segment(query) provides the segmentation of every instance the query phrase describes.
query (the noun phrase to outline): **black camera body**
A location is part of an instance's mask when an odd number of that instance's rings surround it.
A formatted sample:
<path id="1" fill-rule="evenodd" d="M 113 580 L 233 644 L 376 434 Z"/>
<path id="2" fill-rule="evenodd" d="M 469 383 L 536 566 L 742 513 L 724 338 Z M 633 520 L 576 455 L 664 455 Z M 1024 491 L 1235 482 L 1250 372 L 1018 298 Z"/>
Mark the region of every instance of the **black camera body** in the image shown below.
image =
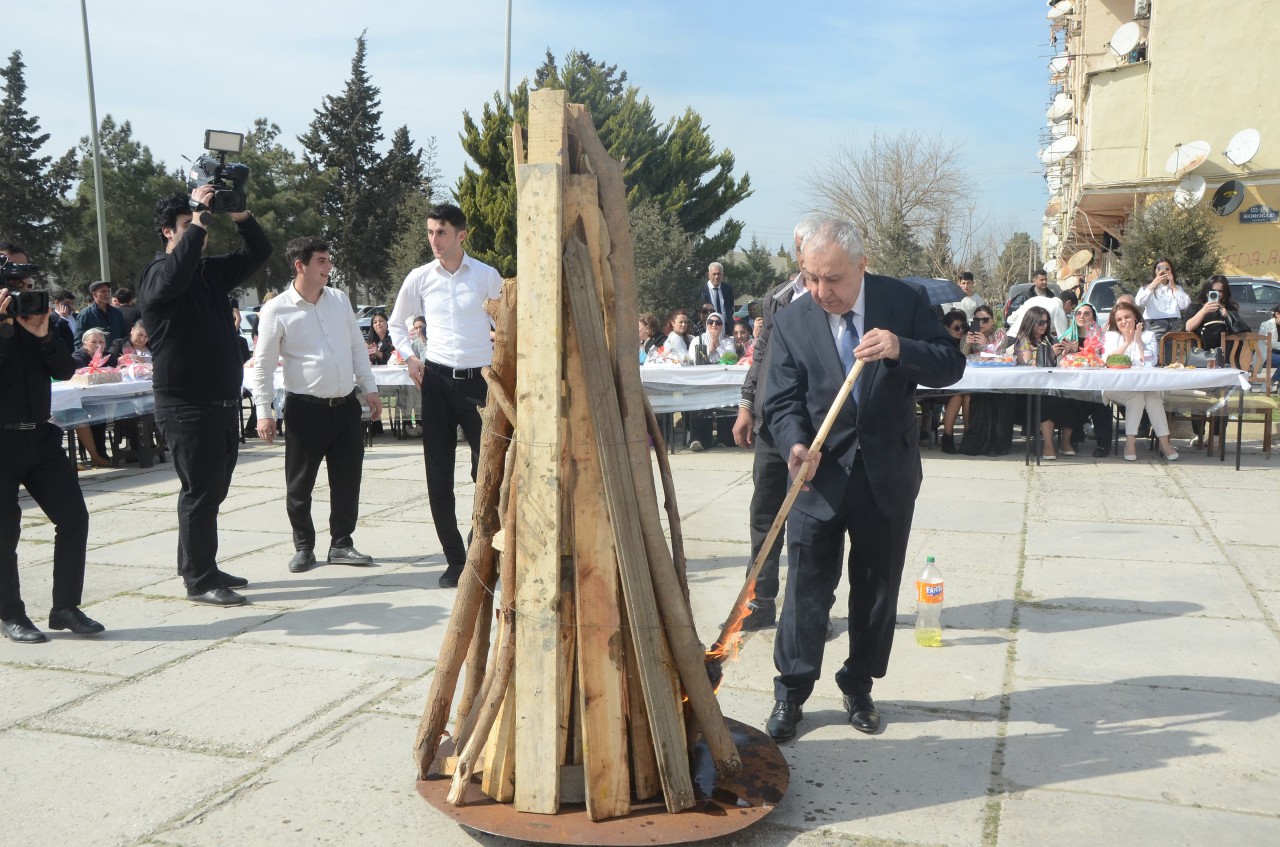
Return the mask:
<path id="1" fill-rule="evenodd" d="M 240 153 L 243 146 L 243 134 L 224 131 L 207 130 L 205 136 L 205 148 L 216 155 L 203 154 L 193 164 L 188 175 L 188 190 L 192 192 L 204 185 L 212 185 L 215 190 L 208 207 L 215 213 L 234 213 L 246 211 L 247 207 L 246 187 L 251 172 L 246 165 L 238 163 L 226 164 L 227 153 Z"/>
<path id="2" fill-rule="evenodd" d="M 16 291 L 9 294 L 10 299 L 7 314 L 12 317 L 29 317 L 48 313 L 51 306 L 48 291 Z"/>
<path id="3" fill-rule="evenodd" d="M 41 270 L 41 266 L 33 264 L 18 263 L 12 262 L 6 255 L 0 255 L 0 284 L 20 280 L 24 280 L 35 275 Z"/>
<path id="4" fill-rule="evenodd" d="M 192 191 L 206 184 L 213 186 L 215 190 L 209 204 L 210 210 L 215 213 L 233 213 L 246 211 L 247 205 L 246 187 L 249 177 L 249 168 L 243 164 L 225 162 L 225 153 L 220 153 L 216 158 L 208 154 L 201 155 L 192 166 L 188 176 L 188 190 Z"/>

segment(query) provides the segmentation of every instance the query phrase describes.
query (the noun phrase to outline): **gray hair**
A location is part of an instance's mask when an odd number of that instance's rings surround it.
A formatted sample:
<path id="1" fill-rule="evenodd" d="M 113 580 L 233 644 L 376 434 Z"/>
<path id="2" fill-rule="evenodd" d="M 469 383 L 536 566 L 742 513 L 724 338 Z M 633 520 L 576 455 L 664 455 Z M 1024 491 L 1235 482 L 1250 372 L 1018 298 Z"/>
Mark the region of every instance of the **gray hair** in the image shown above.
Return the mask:
<path id="1" fill-rule="evenodd" d="M 105 331 L 99 328 L 90 328 L 84 332 L 81 339 L 82 345 L 88 342 L 93 337 L 101 337 L 105 345 L 108 336 Z"/>
<path id="2" fill-rule="evenodd" d="M 813 234 L 817 227 L 819 222 L 817 219 L 811 217 L 803 219 L 797 223 L 793 231 L 793 235 L 794 239 L 799 241 L 802 246 L 807 239 Z"/>
<path id="3" fill-rule="evenodd" d="M 805 253 L 837 243 L 849 256 L 852 261 L 857 262 L 865 256 L 865 249 L 855 224 L 849 220 L 837 218 L 820 218 L 810 221 L 813 227 L 812 232 L 801 242 Z"/>
<path id="4" fill-rule="evenodd" d="M 708 266 L 708 272 L 713 268 L 719 269 L 723 274 L 724 270 L 723 265 L 717 261 L 712 261 Z"/>

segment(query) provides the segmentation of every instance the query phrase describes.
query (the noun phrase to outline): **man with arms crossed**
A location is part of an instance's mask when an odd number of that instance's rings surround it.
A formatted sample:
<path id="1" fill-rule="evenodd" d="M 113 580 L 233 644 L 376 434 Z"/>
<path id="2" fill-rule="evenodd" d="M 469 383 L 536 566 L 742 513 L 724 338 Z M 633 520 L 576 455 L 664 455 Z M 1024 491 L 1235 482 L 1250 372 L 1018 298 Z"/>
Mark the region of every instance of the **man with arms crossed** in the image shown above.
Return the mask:
<path id="1" fill-rule="evenodd" d="M 769 344 L 768 393 L 763 410 L 764 423 L 794 477 L 807 457 L 814 462 L 788 520 L 789 577 L 775 644 L 775 705 L 766 729 L 778 741 L 794 737 L 804 704 L 821 673 L 827 611 L 841 575 L 841 546 L 846 533 L 849 538 L 849 653 L 836 677 L 853 728 L 871 734 L 880 728 L 880 715 L 871 696 L 873 680 L 885 676 L 892 643 L 898 594 L 921 475 L 915 402 L 916 384 L 942 389 L 962 378 L 966 360 L 938 320 L 924 290 L 915 284 L 866 273 L 866 256 L 853 223 L 826 218 L 804 242 L 804 272 L 810 296 L 777 313 Z M 866 363 L 852 393 L 839 411 L 821 454 L 809 456 L 808 449 L 856 358 Z"/>
<path id="2" fill-rule="evenodd" d="M 138 288 L 139 304 L 153 353 L 156 422 L 170 449 L 181 486 L 178 501 L 178 569 L 191 602 L 222 606 L 244 605 L 246 599 L 232 589 L 247 585 L 247 580 L 219 571 L 216 559 L 218 547 L 217 519 L 220 506 L 226 497 L 238 455 L 239 433 L 238 409 L 243 386 L 242 360 L 227 294 L 246 281 L 265 264 L 273 250 L 265 234 L 248 211 L 230 214 L 244 245 L 230 254 L 203 257 L 214 187 L 203 184 L 190 195 L 177 192 L 157 202 L 155 228 L 165 248 L 142 272 Z"/>
<path id="3" fill-rule="evenodd" d="M 421 388 L 423 443 L 430 510 L 448 567 L 438 580 L 441 587 L 456 587 L 466 561 L 466 549 L 457 525 L 454 470 L 457 443 L 455 432 L 461 426 L 471 451 L 471 479 L 477 478 L 482 419 L 477 407 L 485 405 L 488 391 L 480 369 L 492 364 L 491 321 L 484 308 L 486 300 L 500 298 L 502 281 L 495 269 L 467 255 L 463 247 L 467 234 L 465 214 L 455 205 L 443 204 L 431 208 L 426 219 L 428 236 L 435 260 L 409 273 L 400 290 L 390 320 L 390 334 L 397 350 L 406 362 L 411 379 Z M 425 358 L 417 356 L 409 336 L 409 325 L 421 314 L 427 320 Z"/>
<path id="4" fill-rule="evenodd" d="M 331 495 L 329 563 L 368 565 L 374 560 L 354 548 L 352 537 L 357 521 L 364 443 L 357 383 L 367 398 L 372 420 L 379 420 L 382 408 L 366 347 L 347 294 L 326 285 L 333 268 L 328 245 L 318 238 L 304 237 L 289 242 L 285 255 L 296 273 L 293 283 L 261 309 L 254 360 L 252 393 L 257 413 L 257 435 L 270 444 L 277 433 L 272 407 L 277 359 L 282 360 L 285 392 L 287 510 L 296 551 L 288 566 L 292 573 L 304 572 L 315 564 L 315 529 L 311 516 L 312 495 L 321 460 L 326 462 Z"/>

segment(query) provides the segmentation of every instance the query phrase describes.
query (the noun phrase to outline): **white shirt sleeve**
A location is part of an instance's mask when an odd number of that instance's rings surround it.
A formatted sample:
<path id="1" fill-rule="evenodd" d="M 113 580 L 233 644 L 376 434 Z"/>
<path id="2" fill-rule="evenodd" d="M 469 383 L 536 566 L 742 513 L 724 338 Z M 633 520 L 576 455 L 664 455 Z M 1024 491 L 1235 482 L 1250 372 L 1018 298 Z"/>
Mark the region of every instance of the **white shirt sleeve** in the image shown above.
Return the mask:
<path id="1" fill-rule="evenodd" d="M 276 316 L 276 310 L 269 302 L 259 313 L 259 333 L 253 356 L 253 374 L 251 391 L 258 418 L 266 420 L 274 419 L 272 400 L 274 396 L 274 376 L 279 359 L 280 345 L 280 328 Z"/>

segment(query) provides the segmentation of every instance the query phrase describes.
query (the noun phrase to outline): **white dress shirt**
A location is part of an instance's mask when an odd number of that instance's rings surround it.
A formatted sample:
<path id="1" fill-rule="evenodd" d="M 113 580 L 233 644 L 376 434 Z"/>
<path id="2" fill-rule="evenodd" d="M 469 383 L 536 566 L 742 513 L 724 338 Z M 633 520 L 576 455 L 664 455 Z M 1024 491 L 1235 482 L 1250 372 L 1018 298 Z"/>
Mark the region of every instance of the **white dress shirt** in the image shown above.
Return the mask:
<path id="1" fill-rule="evenodd" d="M 283 293 L 269 301 L 259 313 L 259 334 L 253 357 L 252 395 L 259 419 L 273 419 L 274 375 L 278 360 L 282 360 L 285 391 L 329 399 L 347 396 L 357 384 L 367 395 L 377 392 L 365 341 L 359 329 L 348 296 L 338 289 L 325 286 L 316 305 L 309 304 L 291 284 Z"/>
<path id="2" fill-rule="evenodd" d="M 1179 286 L 1175 288 L 1167 285 L 1159 285 L 1154 292 L 1147 286 L 1142 286 L 1135 296 L 1135 305 L 1144 309 L 1143 314 L 1144 320 L 1177 319 L 1190 304 L 1190 296 Z"/>
<path id="3" fill-rule="evenodd" d="M 724 290 L 719 284 L 712 284 L 709 280 L 707 284 L 708 302 L 713 306 L 713 310 L 719 313 L 723 316 L 727 315 L 733 311 L 733 304 L 724 302 L 725 296 Z"/>
<path id="4" fill-rule="evenodd" d="M 389 321 L 389 329 L 394 345 L 406 361 L 415 354 L 409 339 L 409 327 L 416 316 L 426 317 L 426 355 L 431 362 L 461 370 L 492 365 L 491 320 L 484 309 L 485 301 L 501 297 L 502 279 L 495 269 L 465 254 L 456 273 L 447 272 L 437 260 L 409 272 L 400 290 Z"/>

